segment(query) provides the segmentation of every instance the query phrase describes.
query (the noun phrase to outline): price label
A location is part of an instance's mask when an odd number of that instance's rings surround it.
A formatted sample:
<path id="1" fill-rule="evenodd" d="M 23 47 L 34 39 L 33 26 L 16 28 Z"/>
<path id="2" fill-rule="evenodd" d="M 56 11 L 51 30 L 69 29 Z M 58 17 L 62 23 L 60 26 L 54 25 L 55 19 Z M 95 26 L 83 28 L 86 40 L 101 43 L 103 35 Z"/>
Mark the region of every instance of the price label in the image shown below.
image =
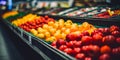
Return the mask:
<path id="1" fill-rule="evenodd" d="M 28 37 L 29 41 L 29 44 L 32 44 L 32 40 L 30 34 Z"/>
<path id="2" fill-rule="evenodd" d="M 22 38 L 23 36 L 23 30 L 20 29 L 20 34 Z"/>

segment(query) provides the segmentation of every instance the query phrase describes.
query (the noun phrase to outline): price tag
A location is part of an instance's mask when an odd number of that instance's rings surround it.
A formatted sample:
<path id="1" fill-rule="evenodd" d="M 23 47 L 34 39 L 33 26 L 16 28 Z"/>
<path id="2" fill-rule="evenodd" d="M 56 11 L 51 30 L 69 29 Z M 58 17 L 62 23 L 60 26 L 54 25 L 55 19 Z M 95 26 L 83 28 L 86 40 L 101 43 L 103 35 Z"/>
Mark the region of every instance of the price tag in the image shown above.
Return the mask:
<path id="1" fill-rule="evenodd" d="M 32 44 L 32 40 L 30 34 L 28 37 L 29 41 L 29 44 Z"/>
<path id="2" fill-rule="evenodd" d="M 20 34 L 22 38 L 23 36 L 23 30 L 20 29 Z"/>

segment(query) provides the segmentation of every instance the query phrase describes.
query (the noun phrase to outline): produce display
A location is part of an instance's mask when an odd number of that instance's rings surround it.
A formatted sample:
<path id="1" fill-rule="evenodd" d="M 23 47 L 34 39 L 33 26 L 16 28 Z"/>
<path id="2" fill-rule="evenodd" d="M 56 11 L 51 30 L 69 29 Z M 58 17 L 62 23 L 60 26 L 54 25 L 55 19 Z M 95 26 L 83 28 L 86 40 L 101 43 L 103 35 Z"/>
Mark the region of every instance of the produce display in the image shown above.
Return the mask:
<path id="1" fill-rule="evenodd" d="M 48 14 L 55 15 L 61 11 L 67 8 L 44 8 L 42 9 L 38 9 L 34 11 L 38 14 Z"/>
<path id="2" fill-rule="evenodd" d="M 9 12 L 8 12 L 2 15 L 3 18 L 6 18 L 10 16 L 13 16 L 19 13 L 16 11 L 11 11 Z"/>
<path id="3" fill-rule="evenodd" d="M 22 18 L 12 21 L 12 25 L 13 24 L 20 27 L 25 30 L 29 32 L 31 29 L 36 29 L 44 24 L 48 23 L 50 21 L 54 21 L 54 19 L 50 18 L 49 18 L 46 16 L 44 17 L 31 14 L 29 14 L 27 15 Z M 28 20 L 28 18 L 29 18 L 29 19 Z"/>
<path id="4" fill-rule="evenodd" d="M 90 33 L 97 28 L 94 27 L 94 26 L 86 22 L 84 22 L 84 23 L 80 25 L 76 23 L 74 23 L 70 20 L 64 21 L 64 19 L 60 19 L 56 21 L 54 21 L 56 20 L 47 16 L 43 17 L 44 16 L 39 16 L 31 14 L 29 14 L 27 15 L 22 18 L 15 20 L 12 21 L 12 25 L 13 24 L 27 31 L 32 33 L 34 35 L 41 38 L 46 39 L 44 40 L 52 42 L 58 39 L 65 39 L 67 34 L 72 33 L 70 32 L 80 33 L 84 31 L 88 31 Z M 27 19 L 28 18 L 30 19 Z"/>
<path id="5" fill-rule="evenodd" d="M 98 7 L 94 7 L 82 8 L 71 8 L 66 10 L 59 13 L 58 14 L 58 15 L 71 16 L 83 17 L 86 18 L 86 17 L 89 18 L 109 18 L 113 17 L 118 16 L 120 15 L 120 9 L 119 8 L 115 9 L 114 8 L 116 7 L 109 7 L 105 6 L 107 7 L 101 7 L 103 6 L 100 7 L 99 5 Z M 70 11 L 69 12 L 69 10 L 70 10 Z"/>
<path id="6" fill-rule="evenodd" d="M 103 8 L 101 9 L 93 10 L 93 11 L 82 14 L 78 15 L 81 17 L 90 17 L 94 15 L 99 14 L 99 13 L 107 11 L 107 8 Z"/>
<path id="7" fill-rule="evenodd" d="M 50 45 L 62 51 L 71 56 L 76 58 L 78 60 L 115 60 L 113 59 L 118 60 L 120 59 L 120 27 L 118 26 L 113 25 L 109 27 L 104 27 L 106 28 L 99 27 L 99 28 L 87 22 L 84 22 L 80 24 L 80 22 L 76 23 L 75 23 L 71 20 L 60 19 L 56 20 L 55 19 L 48 16 L 38 16 L 34 14 L 28 14 L 20 18 L 13 20 L 12 19 L 12 24 L 16 26 L 21 28 L 26 31 L 41 39 L 45 40 L 47 42 L 51 42 L 51 44 Z M 8 17 L 7 15 L 6 19 Z"/>
<path id="8" fill-rule="evenodd" d="M 84 14 L 85 12 L 89 12 L 89 11 L 97 9 L 97 7 L 93 7 L 91 8 L 85 8 L 84 10 L 84 8 L 74 12 L 66 14 L 68 16 L 77 16 L 81 14 Z"/>
<path id="9" fill-rule="evenodd" d="M 51 44 L 54 47 L 74 57 L 78 60 L 115 60 L 113 59 L 118 60 L 120 59 L 120 27 L 116 26 L 112 25 L 114 26 L 110 26 L 109 28 L 98 28 L 95 30 L 90 34 L 87 32 L 77 33 L 73 33 L 75 32 L 67 34 L 66 39 L 67 40 L 59 39 Z"/>
<path id="10" fill-rule="evenodd" d="M 73 8 L 72 11 L 70 11 L 66 13 L 63 14 L 66 16 L 74 16 L 85 17 L 90 15 L 94 15 L 99 13 L 104 12 L 106 11 L 108 7 L 88 7 L 86 8 L 76 8 L 78 9 Z M 64 12 L 63 10 L 62 12 Z M 61 12 L 60 11 L 60 13 L 61 13 Z"/>
<path id="11" fill-rule="evenodd" d="M 50 11 L 48 14 L 55 15 L 56 15 L 60 12 L 68 8 L 57 8 L 55 9 Z"/>
<path id="12" fill-rule="evenodd" d="M 97 18 L 110 18 L 111 17 L 120 15 L 120 10 L 119 9 L 117 10 L 112 10 L 114 11 L 109 10 L 105 12 L 98 14 L 92 17 Z"/>
<path id="13" fill-rule="evenodd" d="M 69 16 L 76 16 L 89 11 L 97 9 L 99 7 L 92 7 L 88 8 L 81 8 L 79 9 L 66 14 L 64 15 Z"/>

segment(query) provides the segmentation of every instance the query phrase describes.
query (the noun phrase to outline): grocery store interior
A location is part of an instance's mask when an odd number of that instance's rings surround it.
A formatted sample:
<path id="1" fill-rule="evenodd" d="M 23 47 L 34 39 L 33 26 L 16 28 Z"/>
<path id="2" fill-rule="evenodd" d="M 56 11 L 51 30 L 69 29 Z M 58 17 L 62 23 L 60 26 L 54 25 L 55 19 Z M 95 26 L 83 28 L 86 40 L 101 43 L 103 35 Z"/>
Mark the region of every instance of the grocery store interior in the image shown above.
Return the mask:
<path id="1" fill-rule="evenodd" d="M 120 60 L 120 0 L 0 0 L 0 60 Z"/>

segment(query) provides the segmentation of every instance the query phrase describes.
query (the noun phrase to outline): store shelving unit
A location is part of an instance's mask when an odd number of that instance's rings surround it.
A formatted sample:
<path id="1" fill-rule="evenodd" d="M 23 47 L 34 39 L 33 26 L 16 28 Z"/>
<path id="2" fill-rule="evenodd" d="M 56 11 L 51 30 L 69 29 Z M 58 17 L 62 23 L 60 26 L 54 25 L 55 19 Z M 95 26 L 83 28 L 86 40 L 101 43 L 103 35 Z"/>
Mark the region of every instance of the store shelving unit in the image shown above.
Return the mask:
<path id="1" fill-rule="evenodd" d="M 39 38 L 38 38 L 31 34 L 27 32 L 20 28 L 13 25 L 8 21 L 6 20 L 2 20 L 13 32 L 21 38 L 23 42 L 24 42 L 35 51 L 46 60 L 74 60 L 76 59 L 71 56 L 57 49 L 52 47 L 51 45 L 47 43 L 43 40 Z M 111 20 L 105 19 L 100 20 L 102 19 L 89 19 L 85 18 L 87 19 L 72 17 L 58 16 L 56 16 L 48 15 L 53 18 L 58 19 L 62 18 L 66 20 L 69 19 L 70 19 L 74 22 L 79 23 L 85 22 L 86 21 L 92 24 L 100 26 L 107 26 L 105 27 L 112 25 L 116 25 L 120 26 L 120 21 L 116 20 L 109 19 Z M 42 16 L 46 16 L 44 15 L 39 15 Z"/>

